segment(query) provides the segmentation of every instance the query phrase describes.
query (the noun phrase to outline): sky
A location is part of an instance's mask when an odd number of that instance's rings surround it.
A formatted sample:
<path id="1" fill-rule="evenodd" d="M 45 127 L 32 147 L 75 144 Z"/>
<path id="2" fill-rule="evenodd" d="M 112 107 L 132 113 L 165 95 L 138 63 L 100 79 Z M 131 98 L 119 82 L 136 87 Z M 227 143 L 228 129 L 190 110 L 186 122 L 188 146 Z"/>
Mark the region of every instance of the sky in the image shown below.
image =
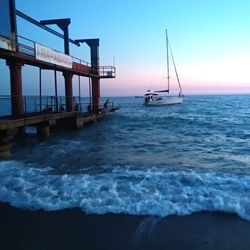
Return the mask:
<path id="1" fill-rule="evenodd" d="M 88 38 L 100 38 L 100 66 L 116 65 L 117 78 L 101 80 L 101 94 L 105 96 L 124 96 L 143 95 L 147 89 L 159 89 L 166 88 L 167 81 L 166 76 L 166 57 L 165 30 L 168 29 L 168 35 L 184 94 L 219 94 L 250 93 L 250 0 L 244 0 L 122 0 L 76 0 L 72 1 L 58 0 L 48 1 L 16 0 L 16 8 L 37 20 L 61 18 L 71 18 L 71 23 L 69 27 L 69 34 L 71 39 Z M 19 34 L 58 50 L 63 51 L 63 44 L 62 40 L 52 37 L 40 30 L 18 18 L 18 30 Z M 37 86 L 32 85 L 37 77 L 37 72 L 27 66 L 24 75 L 24 87 L 28 92 L 37 91 Z M 73 56 L 90 62 L 89 49 L 85 44 L 78 47 L 71 45 L 70 51 Z M 171 69 L 171 79 L 170 91 L 176 91 L 176 83 L 174 74 Z M 82 80 L 83 88 L 87 87 L 88 78 Z M 44 79 L 49 78 L 51 73 L 47 72 L 43 74 Z M 51 85 L 47 84 L 44 88 L 49 91 Z M 75 90 L 78 84 L 74 83 Z M 56 26 L 50 26 L 57 30 Z M 63 82 L 60 87 L 63 89 Z"/>

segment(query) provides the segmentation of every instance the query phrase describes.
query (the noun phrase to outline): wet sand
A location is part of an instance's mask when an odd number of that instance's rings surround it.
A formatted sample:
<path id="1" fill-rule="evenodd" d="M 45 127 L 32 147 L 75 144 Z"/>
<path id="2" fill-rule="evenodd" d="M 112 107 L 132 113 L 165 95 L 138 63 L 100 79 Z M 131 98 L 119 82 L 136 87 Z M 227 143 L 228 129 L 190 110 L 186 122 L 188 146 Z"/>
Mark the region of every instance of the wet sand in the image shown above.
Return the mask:
<path id="1" fill-rule="evenodd" d="M 187 216 L 168 216 L 164 218 L 149 216 L 138 216 L 107 214 L 105 215 L 87 215 L 78 209 L 68 209 L 52 212 L 47 212 L 42 210 L 36 211 L 31 211 L 23 210 L 12 207 L 5 203 L 0 203 L 0 249 L 7 250 L 87 250 L 103 249 L 108 250 L 120 250 L 124 249 L 139 250 L 146 250 L 150 249 L 155 250 L 161 249 L 168 250 L 176 250 L 187 249 L 194 250 L 198 249 L 239 250 L 250 250 L 250 222 L 239 218 L 237 215 L 214 212 L 207 212 L 197 213 Z"/>

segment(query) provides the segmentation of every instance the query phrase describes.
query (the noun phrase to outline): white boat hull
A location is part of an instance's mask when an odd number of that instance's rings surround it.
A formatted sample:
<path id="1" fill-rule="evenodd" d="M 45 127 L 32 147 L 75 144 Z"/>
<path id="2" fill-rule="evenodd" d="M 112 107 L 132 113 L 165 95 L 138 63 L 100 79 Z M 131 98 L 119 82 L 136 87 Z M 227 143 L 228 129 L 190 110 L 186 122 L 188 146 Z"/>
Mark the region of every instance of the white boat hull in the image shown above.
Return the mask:
<path id="1" fill-rule="evenodd" d="M 181 96 L 167 96 L 169 97 L 165 97 L 160 100 L 150 100 L 144 103 L 145 106 L 159 106 L 168 105 L 181 104 L 183 100 L 183 97 Z"/>

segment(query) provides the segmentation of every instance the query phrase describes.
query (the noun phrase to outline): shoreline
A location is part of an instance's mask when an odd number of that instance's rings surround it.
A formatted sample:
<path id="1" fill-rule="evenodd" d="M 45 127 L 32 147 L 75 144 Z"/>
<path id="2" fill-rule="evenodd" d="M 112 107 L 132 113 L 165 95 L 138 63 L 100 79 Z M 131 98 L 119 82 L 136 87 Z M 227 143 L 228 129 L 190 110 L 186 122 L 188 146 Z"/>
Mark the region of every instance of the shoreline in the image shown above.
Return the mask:
<path id="1" fill-rule="evenodd" d="M 29 249 L 40 250 L 44 249 L 48 250 L 52 250 L 104 249 L 135 250 L 139 249 L 148 250 L 148 249 L 157 250 L 165 249 L 170 250 L 190 249 L 194 250 L 207 249 L 228 249 L 232 250 L 241 249 L 250 249 L 250 222 L 242 219 L 234 214 L 228 214 L 220 212 L 200 212 L 185 216 L 167 216 L 163 218 L 154 216 L 141 216 L 118 214 L 92 215 L 87 215 L 77 208 L 67 209 L 49 212 L 42 210 L 31 211 L 15 208 L 6 203 L 0 203 L 0 249 L 9 250 L 24 250 Z"/>

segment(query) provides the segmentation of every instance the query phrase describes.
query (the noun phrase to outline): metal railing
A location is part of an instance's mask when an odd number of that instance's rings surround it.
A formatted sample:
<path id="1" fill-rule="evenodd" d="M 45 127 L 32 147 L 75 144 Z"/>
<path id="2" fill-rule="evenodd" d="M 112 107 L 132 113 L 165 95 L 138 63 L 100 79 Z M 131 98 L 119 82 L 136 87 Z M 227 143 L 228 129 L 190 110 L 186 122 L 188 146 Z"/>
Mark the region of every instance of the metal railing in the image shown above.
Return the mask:
<path id="1" fill-rule="evenodd" d="M 27 38 L 23 37 L 19 35 L 18 36 L 18 42 L 17 51 L 20 53 L 30 56 L 35 57 L 35 42 Z"/>
<path id="2" fill-rule="evenodd" d="M 112 66 L 100 66 L 99 69 L 99 76 L 104 77 L 116 77 L 116 68 Z"/>
<path id="3" fill-rule="evenodd" d="M 90 63 L 78 58 L 71 56 L 73 61 L 74 62 L 88 67 L 92 69 L 91 70 L 92 74 L 102 77 L 113 78 L 111 77 L 116 77 L 116 70 L 114 66 L 103 66 L 95 67 L 95 65 L 91 65 Z M 19 53 L 33 57 L 35 57 L 35 41 L 29 39 L 22 36 L 18 35 L 18 41 L 17 50 Z M 56 51 L 60 53 L 62 52 Z"/>
<path id="4" fill-rule="evenodd" d="M 75 57 L 71 56 L 73 60 L 73 62 L 86 66 L 87 66 L 91 68 L 91 64 L 90 63 Z"/>
<path id="5" fill-rule="evenodd" d="M 60 96 L 56 98 L 55 96 L 23 96 L 21 104 L 22 105 L 21 109 L 23 110 L 23 115 L 45 113 L 62 112 L 66 112 L 66 96 Z M 82 113 L 90 113 L 92 110 L 92 106 L 89 101 L 89 97 L 81 97 L 79 100 L 79 97 L 73 97 L 73 112 L 78 111 Z M 12 114 L 12 98 L 15 98 L 15 96 L 4 95 L 0 95 L 0 117 L 11 116 Z"/>

